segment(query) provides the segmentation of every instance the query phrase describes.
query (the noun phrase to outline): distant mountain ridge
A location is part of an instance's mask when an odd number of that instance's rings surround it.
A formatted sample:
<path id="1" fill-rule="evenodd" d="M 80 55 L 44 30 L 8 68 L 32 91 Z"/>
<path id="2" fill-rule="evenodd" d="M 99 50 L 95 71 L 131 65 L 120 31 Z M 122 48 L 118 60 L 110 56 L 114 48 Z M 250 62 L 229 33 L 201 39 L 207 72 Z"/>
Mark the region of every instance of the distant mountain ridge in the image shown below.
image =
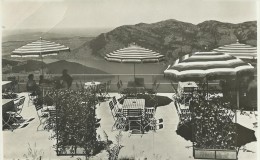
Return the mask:
<path id="1" fill-rule="evenodd" d="M 103 71 L 96 68 L 90 67 L 85 66 L 78 63 L 66 61 L 67 60 L 61 60 L 47 64 L 41 61 L 34 60 L 20 61 L 10 60 L 6 59 L 2 59 L 3 64 L 2 62 L 3 73 L 26 73 L 35 71 L 40 70 L 43 68 L 45 69 L 47 73 L 52 74 L 61 74 L 63 69 L 68 69 L 70 73 L 77 74 L 108 74 L 108 73 Z"/>
<path id="2" fill-rule="evenodd" d="M 125 47 L 130 43 L 134 42 L 142 46 L 164 54 L 167 58 L 171 58 L 175 59 L 185 54 L 190 53 L 197 51 L 211 50 L 225 44 L 235 43 L 238 38 L 239 42 L 256 46 L 257 42 L 257 21 L 250 21 L 242 23 L 237 24 L 227 23 L 216 21 L 211 20 L 200 23 L 196 25 L 190 23 L 178 21 L 178 20 L 171 19 L 169 20 L 162 21 L 155 23 L 148 24 L 144 23 L 140 23 L 135 25 L 126 25 L 118 27 L 111 31 L 106 33 L 101 34 L 95 38 L 90 42 L 90 47 L 94 55 L 99 55 L 103 56 L 108 53 L 121 48 Z"/>

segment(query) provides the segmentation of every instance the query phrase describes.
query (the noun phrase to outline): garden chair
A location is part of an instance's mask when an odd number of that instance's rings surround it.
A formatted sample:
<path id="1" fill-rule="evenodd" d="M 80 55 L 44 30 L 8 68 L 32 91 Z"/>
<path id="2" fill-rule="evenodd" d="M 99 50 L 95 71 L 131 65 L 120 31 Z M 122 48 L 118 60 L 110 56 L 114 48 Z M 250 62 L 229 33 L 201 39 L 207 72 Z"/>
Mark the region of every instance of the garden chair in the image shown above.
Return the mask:
<path id="1" fill-rule="evenodd" d="M 49 116 L 47 121 L 48 123 L 46 127 L 44 128 L 48 128 L 48 130 L 55 128 L 56 124 L 57 115 L 57 111 L 54 109 L 50 110 L 49 111 Z"/>
<path id="2" fill-rule="evenodd" d="M 116 107 L 115 106 L 113 101 L 110 101 L 109 104 L 110 109 L 113 117 L 115 120 L 118 116 L 119 117 L 123 114 L 122 111 L 123 110 L 121 110 Z"/>
<path id="3" fill-rule="evenodd" d="M 129 130 L 130 135 L 129 136 L 132 134 L 142 134 L 144 133 L 144 129 L 142 123 L 143 116 L 142 111 L 141 109 L 128 109 L 127 111 L 127 115 L 126 117 L 128 121 Z"/>
<path id="4" fill-rule="evenodd" d="M 14 128 L 15 130 L 14 126 L 11 125 L 12 122 L 13 124 L 13 116 L 11 114 L 7 114 L 3 113 L 3 117 L 7 117 L 6 118 L 2 118 L 2 123 L 3 121 L 2 125 L 4 125 L 1 127 L 5 128 L 3 127 L 8 126 L 8 128 L 10 128 L 13 133 Z M 5 115 L 7 116 L 4 116 Z"/>
<path id="5" fill-rule="evenodd" d="M 145 107 L 145 116 L 148 118 L 154 118 L 155 112 L 155 108 L 153 107 Z"/>
<path id="6" fill-rule="evenodd" d="M 123 114 L 122 110 L 118 110 L 118 108 L 116 108 L 113 101 L 110 101 L 109 104 L 109 108 L 110 106 L 111 113 L 115 122 L 114 123 L 112 127 L 112 131 L 115 130 L 119 129 L 121 130 L 125 129 L 126 123 L 126 119 L 123 115 Z"/>
<path id="7" fill-rule="evenodd" d="M 114 105 L 117 109 L 120 113 L 121 112 L 121 108 L 119 108 L 118 103 L 118 102 L 115 96 L 113 96 L 112 100 Z"/>
<path id="8" fill-rule="evenodd" d="M 180 115 L 180 119 L 182 123 L 185 123 L 191 120 L 191 113 L 189 109 L 180 109 L 181 111 Z"/>
<path id="9" fill-rule="evenodd" d="M 146 125 L 145 124 L 144 129 L 145 131 L 148 126 L 149 128 L 150 129 L 153 125 L 155 119 L 156 121 L 154 114 L 155 116 L 155 108 L 153 107 L 145 107 L 145 120 L 144 118 Z"/>
<path id="10" fill-rule="evenodd" d="M 48 117 L 48 112 L 45 110 L 43 110 L 43 106 L 41 105 L 34 105 L 37 113 L 38 118 L 40 122 L 40 123 L 37 128 L 37 131 L 39 131 L 39 127 L 44 125 L 45 124 Z"/>
<path id="11" fill-rule="evenodd" d="M 14 116 L 19 117 L 21 118 L 18 119 L 23 119 L 22 115 L 21 117 L 21 111 L 22 112 L 25 100 L 25 96 L 21 96 L 18 100 L 16 104 L 15 102 L 15 105 L 16 115 Z"/>
<path id="12" fill-rule="evenodd" d="M 5 113 L 8 114 L 10 119 L 14 122 L 17 123 L 21 122 L 23 120 L 23 116 L 22 118 L 21 114 L 24 104 L 25 98 L 24 96 L 21 97 L 14 100 L 14 111 L 9 111 Z"/>

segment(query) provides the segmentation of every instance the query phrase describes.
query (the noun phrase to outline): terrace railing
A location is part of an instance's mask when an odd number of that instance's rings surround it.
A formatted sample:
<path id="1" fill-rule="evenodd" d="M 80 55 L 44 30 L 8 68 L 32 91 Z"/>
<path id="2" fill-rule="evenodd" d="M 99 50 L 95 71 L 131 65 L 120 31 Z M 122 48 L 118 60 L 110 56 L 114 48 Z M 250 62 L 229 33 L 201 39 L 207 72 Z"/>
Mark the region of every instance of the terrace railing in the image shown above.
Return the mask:
<path id="1" fill-rule="evenodd" d="M 127 85 L 129 81 L 133 81 L 134 79 L 134 75 L 132 74 L 69 74 L 73 77 L 72 89 L 76 89 L 76 84 L 84 84 L 85 82 L 96 81 L 103 83 L 101 82 L 106 82 L 109 80 L 111 80 L 110 92 L 116 92 L 118 91 L 117 84 L 120 79 L 123 83 L 123 88 L 127 88 Z M 169 79 L 165 78 L 163 74 L 135 74 L 135 78 L 143 78 L 144 82 L 145 88 L 152 88 L 152 86 L 155 80 L 160 83 L 160 85 L 158 89 L 158 92 L 163 93 L 172 93 L 173 91 L 171 87 L 170 88 L 171 83 L 170 83 Z M 28 79 L 28 74 L 24 74 L 18 73 L 20 74 L 3 74 L 2 79 L 3 80 L 7 80 L 8 78 L 9 77 L 14 76 L 18 82 L 17 91 L 18 92 L 22 92 L 26 91 L 26 83 Z M 46 79 L 53 79 L 58 78 L 62 75 L 60 74 L 45 74 L 44 77 Z M 34 74 L 35 79 L 38 84 L 40 74 Z M 177 88 L 177 81 L 176 83 L 175 82 Z"/>

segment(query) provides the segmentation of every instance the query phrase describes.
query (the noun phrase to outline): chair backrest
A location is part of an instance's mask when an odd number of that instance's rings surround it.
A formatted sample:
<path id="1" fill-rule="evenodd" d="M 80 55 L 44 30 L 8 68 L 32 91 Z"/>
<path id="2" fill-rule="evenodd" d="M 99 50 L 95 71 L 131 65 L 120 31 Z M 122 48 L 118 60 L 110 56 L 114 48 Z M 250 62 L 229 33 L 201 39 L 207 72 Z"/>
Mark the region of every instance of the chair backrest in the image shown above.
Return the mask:
<path id="1" fill-rule="evenodd" d="M 112 99 L 112 100 L 115 106 L 117 103 L 117 99 L 116 101 L 115 95 Z"/>
<path id="2" fill-rule="evenodd" d="M 56 110 L 49 110 L 50 116 L 52 118 L 56 118 L 57 117 L 57 113 Z"/>
<path id="3" fill-rule="evenodd" d="M 156 130 L 161 129 L 163 129 L 163 124 L 159 124 L 158 126 L 157 124 Z"/>
<path id="4" fill-rule="evenodd" d="M 174 102 L 176 109 L 177 112 L 179 116 L 180 113 L 179 110 L 179 106 L 177 102 L 178 101 L 174 101 Z"/>
<path id="5" fill-rule="evenodd" d="M 25 96 L 21 96 L 18 103 L 18 106 L 22 106 L 23 105 L 25 100 Z"/>
<path id="6" fill-rule="evenodd" d="M 113 101 L 110 101 L 109 104 L 110 110 L 113 111 L 114 109 L 114 105 Z"/>
<path id="7" fill-rule="evenodd" d="M 161 118 L 159 119 L 158 119 L 156 123 L 158 124 L 163 123 L 163 119 Z"/>
<path id="8" fill-rule="evenodd" d="M 148 113 L 154 113 L 155 112 L 155 108 L 153 107 L 145 107 L 145 112 Z"/>
<path id="9" fill-rule="evenodd" d="M 42 105 L 36 105 L 38 104 L 34 105 L 36 110 L 37 111 L 41 110 L 43 108 Z"/>
<path id="10" fill-rule="evenodd" d="M 145 107 L 145 113 L 146 117 L 150 118 L 154 118 L 155 108 L 153 107 Z"/>

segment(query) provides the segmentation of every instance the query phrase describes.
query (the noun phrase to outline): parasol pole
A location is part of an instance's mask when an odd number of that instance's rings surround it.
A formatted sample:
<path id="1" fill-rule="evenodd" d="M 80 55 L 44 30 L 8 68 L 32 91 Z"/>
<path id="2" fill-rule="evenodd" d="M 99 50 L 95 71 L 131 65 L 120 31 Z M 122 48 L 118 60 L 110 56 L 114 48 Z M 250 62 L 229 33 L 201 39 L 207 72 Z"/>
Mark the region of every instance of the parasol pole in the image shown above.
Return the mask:
<path id="1" fill-rule="evenodd" d="M 43 76 L 43 57 L 41 52 L 40 51 L 41 61 L 42 59 L 41 70 Z"/>
<path id="2" fill-rule="evenodd" d="M 206 77 L 207 89 L 207 101 L 209 99 L 208 95 L 209 91 L 208 83 L 208 79 Z"/>
<path id="3" fill-rule="evenodd" d="M 43 76 L 43 58 L 41 48 L 40 51 L 40 55 L 42 63 L 41 66 L 41 70 Z M 41 42 L 42 41 L 42 37 L 40 37 Z"/>
<path id="4" fill-rule="evenodd" d="M 239 98 L 240 94 L 240 90 L 239 92 L 240 88 L 240 82 L 237 74 L 236 79 L 237 86 L 236 84 L 237 98 L 237 110 L 241 109 L 240 108 L 240 104 L 239 100 L 240 96 Z"/>
<path id="5" fill-rule="evenodd" d="M 135 62 L 134 64 L 134 83 L 135 81 Z"/>

